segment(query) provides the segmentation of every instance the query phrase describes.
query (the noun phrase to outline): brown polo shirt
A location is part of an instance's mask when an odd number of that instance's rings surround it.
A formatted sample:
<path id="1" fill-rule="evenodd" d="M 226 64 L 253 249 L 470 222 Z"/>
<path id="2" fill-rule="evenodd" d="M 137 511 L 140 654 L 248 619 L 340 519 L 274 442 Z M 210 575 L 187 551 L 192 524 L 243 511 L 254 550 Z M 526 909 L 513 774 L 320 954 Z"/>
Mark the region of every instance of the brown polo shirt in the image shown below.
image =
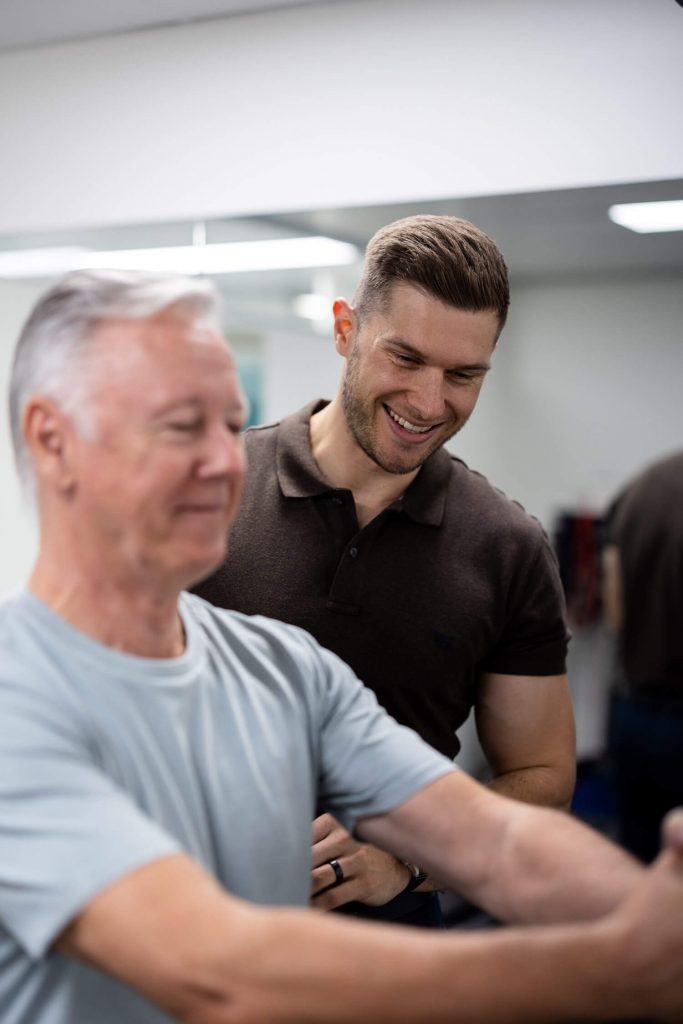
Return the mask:
<path id="1" fill-rule="evenodd" d="M 417 730 L 432 745 L 452 758 L 460 748 L 455 732 L 468 716 L 482 671 L 541 676 L 564 673 L 567 638 L 563 597 L 554 555 L 540 524 L 460 460 L 441 449 L 428 459 L 401 499 L 359 530 L 352 492 L 331 487 L 321 475 L 310 449 L 309 418 L 322 404 L 316 401 L 278 424 L 247 431 L 248 474 L 245 492 L 229 544 L 228 560 L 195 591 L 216 605 L 270 616 L 301 626 L 348 662 L 394 717 Z"/>

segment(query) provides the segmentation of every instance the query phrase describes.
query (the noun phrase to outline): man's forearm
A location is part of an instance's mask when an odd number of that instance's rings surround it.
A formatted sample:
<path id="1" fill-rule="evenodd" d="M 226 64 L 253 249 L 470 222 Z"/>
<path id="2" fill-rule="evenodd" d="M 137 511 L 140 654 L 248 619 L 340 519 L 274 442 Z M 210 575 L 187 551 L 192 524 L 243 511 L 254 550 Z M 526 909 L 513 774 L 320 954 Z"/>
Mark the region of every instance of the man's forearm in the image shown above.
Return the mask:
<path id="1" fill-rule="evenodd" d="M 618 906 L 642 878 L 643 866 L 628 854 L 571 816 L 549 809 L 520 806 L 517 814 L 509 822 L 501 839 L 498 856 L 493 858 L 488 878 L 480 895 L 485 907 L 505 921 L 512 923 L 548 923 L 596 919 Z"/>
<path id="2" fill-rule="evenodd" d="M 362 820 L 356 827 L 361 838 L 397 852 L 401 858 L 419 863 L 423 869 L 505 922 L 531 924 L 594 919 L 608 912 L 627 896 L 642 877 L 642 866 L 622 850 L 565 813 L 499 797 L 459 772 L 438 779 L 388 814 Z"/>
<path id="3" fill-rule="evenodd" d="M 644 1016 L 676 1021 L 683 1019 L 683 856 L 671 849 L 648 872 L 642 871 L 633 892 L 616 911 L 593 923 L 517 928 L 455 935 L 353 921 L 294 909 L 257 908 L 227 895 L 203 870 L 179 854 L 141 868 L 101 892 L 76 918 L 59 939 L 59 949 L 111 974 L 136 989 L 176 1019 L 192 1024 L 339 1024 L 361 1020 L 369 1024 L 481 1024 L 537 1024 L 611 1016 Z M 670 845 L 683 846 L 671 829 Z"/>
<path id="4" fill-rule="evenodd" d="M 596 1018 L 608 1007 L 610 1013 L 646 1012 L 650 1005 L 634 1005 L 628 979 L 617 962 L 618 936 L 602 925 L 507 929 L 485 934 L 438 936 L 415 931 L 318 918 L 287 911 L 266 914 L 246 941 L 247 954 L 222 995 L 217 992 L 215 1022 L 268 1020 L 270 1024 L 337 1024 L 360 1020 L 372 1024 L 472 1024 L 494 1020 L 499 1024 L 538 1024 Z M 231 1010 L 221 1015 L 220 1002 Z"/>
<path id="5" fill-rule="evenodd" d="M 644 1017 L 673 1022 L 683 1018 L 683 815 L 668 823 L 668 849 L 653 868 L 639 873 L 638 883 L 619 908 L 599 921 L 582 924 L 500 929 L 492 932 L 447 935 L 319 918 L 313 923 L 299 912 L 263 912 L 248 930 L 250 943 L 240 976 L 247 979 L 243 992 L 252 994 L 253 1015 L 230 1018 L 245 1023 L 265 1019 L 272 1024 L 339 1024 L 360 1019 L 369 1024 L 481 1024 L 532 1024 L 629 1017 Z"/>

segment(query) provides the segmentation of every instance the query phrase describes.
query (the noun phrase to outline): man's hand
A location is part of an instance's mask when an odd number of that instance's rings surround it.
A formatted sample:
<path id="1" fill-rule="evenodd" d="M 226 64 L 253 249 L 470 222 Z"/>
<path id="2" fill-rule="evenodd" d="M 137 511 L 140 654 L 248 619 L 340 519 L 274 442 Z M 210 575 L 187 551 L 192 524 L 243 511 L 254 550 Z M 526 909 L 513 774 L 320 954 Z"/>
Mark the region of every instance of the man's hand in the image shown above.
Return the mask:
<path id="1" fill-rule="evenodd" d="M 330 910 L 352 901 L 358 901 L 370 906 L 382 906 L 404 890 L 411 877 L 410 871 L 405 864 L 393 856 L 371 845 L 356 842 L 331 814 L 322 814 L 313 823 L 312 874 L 312 906 L 317 909 Z M 329 861 L 337 861 L 337 872 Z M 343 881 L 335 882 L 340 872 L 343 877 Z"/>
<path id="2" fill-rule="evenodd" d="M 675 852 L 683 859 L 683 807 L 679 807 L 667 814 L 662 825 L 662 848 L 671 850 Z"/>
<path id="3" fill-rule="evenodd" d="M 631 988 L 629 1011 L 638 1006 L 639 1012 L 663 1020 L 679 1022 L 683 1019 L 683 807 L 667 815 L 662 828 L 662 852 L 631 895 L 615 913 L 604 919 L 607 928 L 613 921 L 622 929 L 621 960 L 624 966 L 624 976 Z"/>

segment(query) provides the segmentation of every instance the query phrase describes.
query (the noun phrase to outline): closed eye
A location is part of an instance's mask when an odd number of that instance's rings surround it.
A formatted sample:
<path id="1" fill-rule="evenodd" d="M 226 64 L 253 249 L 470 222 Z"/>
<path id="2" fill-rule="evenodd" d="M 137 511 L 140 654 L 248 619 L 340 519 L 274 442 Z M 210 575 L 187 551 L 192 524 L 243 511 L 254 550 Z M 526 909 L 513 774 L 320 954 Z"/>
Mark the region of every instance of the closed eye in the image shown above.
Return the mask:
<path id="1" fill-rule="evenodd" d="M 484 371 L 478 370 L 471 371 L 453 370 L 448 372 L 448 378 L 458 383 L 478 382 L 480 380 L 484 377 Z"/>
<path id="2" fill-rule="evenodd" d="M 199 431 L 203 425 L 202 421 L 197 419 L 192 421 L 174 421 L 167 424 L 167 429 L 182 434 L 190 434 Z"/>
<path id="3" fill-rule="evenodd" d="M 415 357 L 401 352 L 394 352 L 393 355 L 394 360 L 400 365 L 408 367 L 416 367 L 421 365 L 421 361 Z"/>

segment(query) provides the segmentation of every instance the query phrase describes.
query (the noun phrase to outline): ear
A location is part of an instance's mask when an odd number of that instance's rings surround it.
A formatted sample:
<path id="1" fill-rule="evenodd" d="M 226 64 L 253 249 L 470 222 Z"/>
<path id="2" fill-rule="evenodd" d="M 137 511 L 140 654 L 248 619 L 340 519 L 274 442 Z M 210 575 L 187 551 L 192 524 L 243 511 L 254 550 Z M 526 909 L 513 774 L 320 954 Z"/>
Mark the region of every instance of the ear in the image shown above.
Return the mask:
<path id="1" fill-rule="evenodd" d="M 357 329 L 357 317 L 355 311 L 345 299 L 339 298 L 333 302 L 335 346 L 339 354 L 345 357 L 349 354 Z"/>
<path id="2" fill-rule="evenodd" d="M 63 412 L 49 397 L 38 395 L 30 398 L 24 410 L 22 425 L 24 440 L 29 451 L 36 476 L 39 481 L 44 481 L 61 492 L 65 492 L 71 488 L 74 481 L 69 459 L 70 439 L 74 430 Z"/>

